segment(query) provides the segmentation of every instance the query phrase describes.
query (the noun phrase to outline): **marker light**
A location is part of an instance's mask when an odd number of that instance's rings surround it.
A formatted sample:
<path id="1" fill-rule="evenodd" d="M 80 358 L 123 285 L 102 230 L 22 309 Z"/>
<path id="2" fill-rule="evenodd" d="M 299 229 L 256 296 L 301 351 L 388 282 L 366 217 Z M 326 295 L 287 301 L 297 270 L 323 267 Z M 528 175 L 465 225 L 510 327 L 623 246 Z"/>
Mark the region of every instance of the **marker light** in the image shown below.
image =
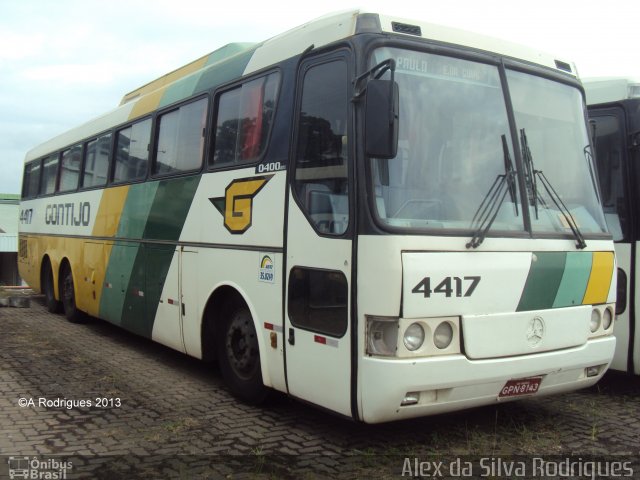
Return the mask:
<path id="1" fill-rule="evenodd" d="M 600 326 L 601 318 L 601 317 L 600 313 L 598 309 L 594 308 L 592 311 L 590 325 L 590 329 L 592 333 L 596 332 Z"/>
<path id="2" fill-rule="evenodd" d="M 414 351 L 421 347 L 424 341 L 425 337 L 425 333 L 423 327 L 418 323 L 412 323 L 405 331 L 403 340 L 406 347 L 409 351 Z"/>
<path id="3" fill-rule="evenodd" d="M 603 316 L 603 327 L 606 331 L 611 325 L 613 320 L 613 316 L 610 308 L 606 308 L 604 311 Z"/>

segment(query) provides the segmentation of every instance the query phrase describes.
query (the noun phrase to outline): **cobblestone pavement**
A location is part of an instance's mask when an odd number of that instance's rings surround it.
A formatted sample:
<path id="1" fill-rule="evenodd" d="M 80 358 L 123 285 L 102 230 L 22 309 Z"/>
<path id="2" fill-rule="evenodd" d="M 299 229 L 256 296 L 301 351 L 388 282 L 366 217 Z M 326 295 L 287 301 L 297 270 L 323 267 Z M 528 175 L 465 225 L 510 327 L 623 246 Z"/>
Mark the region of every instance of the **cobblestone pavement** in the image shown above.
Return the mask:
<path id="1" fill-rule="evenodd" d="M 40 467 L 61 471 L 69 478 L 401 478 L 405 458 L 432 459 L 466 456 L 532 459 L 531 455 L 611 458 L 637 458 L 640 453 L 640 379 L 610 374 L 594 388 L 560 396 L 530 399 L 446 415 L 372 426 L 354 423 L 276 393 L 266 405 L 255 407 L 238 403 L 225 389 L 218 369 L 131 334 L 96 319 L 84 324 L 70 324 L 62 316 L 49 314 L 36 299 L 28 309 L 0 308 L 0 478 L 8 475 L 11 457 L 58 461 Z M 39 406 L 39 399 L 76 401 L 72 406 Z M 95 407 L 96 398 L 113 399 L 104 408 Z M 34 405 L 20 406 L 20 399 L 33 399 Z M 77 405 L 82 400 L 92 400 L 92 407 Z M 67 470 L 60 470 L 65 461 L 72 463 Z"/>

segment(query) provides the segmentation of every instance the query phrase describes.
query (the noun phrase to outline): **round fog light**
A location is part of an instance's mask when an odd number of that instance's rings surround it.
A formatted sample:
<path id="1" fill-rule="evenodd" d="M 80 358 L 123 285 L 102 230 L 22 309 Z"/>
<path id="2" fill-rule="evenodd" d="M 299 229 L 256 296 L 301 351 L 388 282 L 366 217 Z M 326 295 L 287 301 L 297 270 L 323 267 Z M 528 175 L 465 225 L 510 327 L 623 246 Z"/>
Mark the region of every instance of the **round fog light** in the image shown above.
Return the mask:
<path id="1" fill-rule="evenodd" d="M 435 346 L 439 349 L 444 349 L 448 347 L 451 343 L 453 339 L 453 329 L 450 323 L 445 321 L 439 324 L 434 333 L 434 342 Z"/>
<path id="2" fill-rule="evenodd" d="M 611 314 L 611 309 L 607 308 L 604 312 L 603 315 L 603 327 L 606 331 L 611 326 L 613 319 L 612 312 Z"/>
<path id="3" fill-rule="evenodd" d="M 591 319 L 590 324 L 590 329 L 592 333 L 596 332 L 600 326 L 601 318 L 599 310 L 594 308 L 592 311 Z"/>
<path id="4" fill-rule="evenodd" d="M 404 334 L 404 344 L 409 351 L 414 351 L 421 347 L 424 341 L 425 333 L 423 327 L 418 323 L 412 323 L 406 330 Z"/>

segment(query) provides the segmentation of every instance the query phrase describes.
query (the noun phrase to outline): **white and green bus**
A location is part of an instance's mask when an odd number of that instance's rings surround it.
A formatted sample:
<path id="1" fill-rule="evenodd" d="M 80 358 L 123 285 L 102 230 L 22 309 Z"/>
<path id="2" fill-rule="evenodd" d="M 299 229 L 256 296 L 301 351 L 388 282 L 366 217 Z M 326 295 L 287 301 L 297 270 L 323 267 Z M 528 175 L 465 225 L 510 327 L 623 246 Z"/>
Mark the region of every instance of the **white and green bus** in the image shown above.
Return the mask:
<path id="1" fill-rule="evenodd" d="M 607 230 L 592 164 L 583 95 L 573 64 L 543 53 L 467 32 L 365 12 L 353 11 L 323 17 L 259 44 L 231 44 L 126 95 L 117 109 L 35 148 L 27 154 L 21 208 L 20 273 L 33 288 L 44 293 L 48 308 L 77 322 L 85 312 L 203 360 L 217 359 L 230 390 L 244 401 L 259 402 L 271 388 L 359 421 L 374 423 L 438 413 L 528 396 L 563 392 L 595 384 L 608 368 L 614 352 L 615 247 Z"/>
<path id="2" fill-rule="evenodd" d="M 638 268 L 637 248 L 640 237 L 638 220 L 639 198 L 637 192 L 640 172 L 637 171 L 640 160 L 640 80 L 627 77 L 602 77 L 583 80 L 589 115 L 593 128 L 597 167 L 606 222 L 615 242 L 618 273 L 617 283 L 616 318 L 614 333 L 617 341 L 615 354 L 611 365 L 612 369 L 640 375 L 640 329 L 636 313 L 640 300 L 640 292 L 636 277 Z"/>

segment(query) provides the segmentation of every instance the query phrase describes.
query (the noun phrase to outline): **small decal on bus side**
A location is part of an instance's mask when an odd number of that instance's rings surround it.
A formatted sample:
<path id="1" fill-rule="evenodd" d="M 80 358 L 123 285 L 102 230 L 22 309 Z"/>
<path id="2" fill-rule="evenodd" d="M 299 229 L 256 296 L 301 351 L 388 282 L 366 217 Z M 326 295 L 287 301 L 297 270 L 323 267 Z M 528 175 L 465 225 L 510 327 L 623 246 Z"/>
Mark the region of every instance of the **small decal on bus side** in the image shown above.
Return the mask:
<path id="1" fill-rule="evenodd" d="M 275 282 L 274 262 L 271 255 L 265 254 L 261 254 L 260 257 L 261 257 L 259 269 L 259 273 L 258 280 L 262 282 L 273 283 Z"/>
<path id="2" fill-rule="evenodd" d="M 433 294 L 444 294 L 447 298 L 454 297 L 469 297 L 473 294 L 481 279 L 481 276 L 466 276 L 464 277 L 446 277 L 437 284 L 436 288 L 431 288 L 432 282 L 431 277 L 425 277 L 412 289 L 412 293 L 421 294 L 426 298 L 430 298 Z"/>
<path id="3" fill-rule="evenodd" d="M 276 162 L 263 163 L 256 166 L 255 173 L 259 174 L 267 172 L 274 172 L 279 171 L 286 170 L 286 163 L 278 161 Z"/>

